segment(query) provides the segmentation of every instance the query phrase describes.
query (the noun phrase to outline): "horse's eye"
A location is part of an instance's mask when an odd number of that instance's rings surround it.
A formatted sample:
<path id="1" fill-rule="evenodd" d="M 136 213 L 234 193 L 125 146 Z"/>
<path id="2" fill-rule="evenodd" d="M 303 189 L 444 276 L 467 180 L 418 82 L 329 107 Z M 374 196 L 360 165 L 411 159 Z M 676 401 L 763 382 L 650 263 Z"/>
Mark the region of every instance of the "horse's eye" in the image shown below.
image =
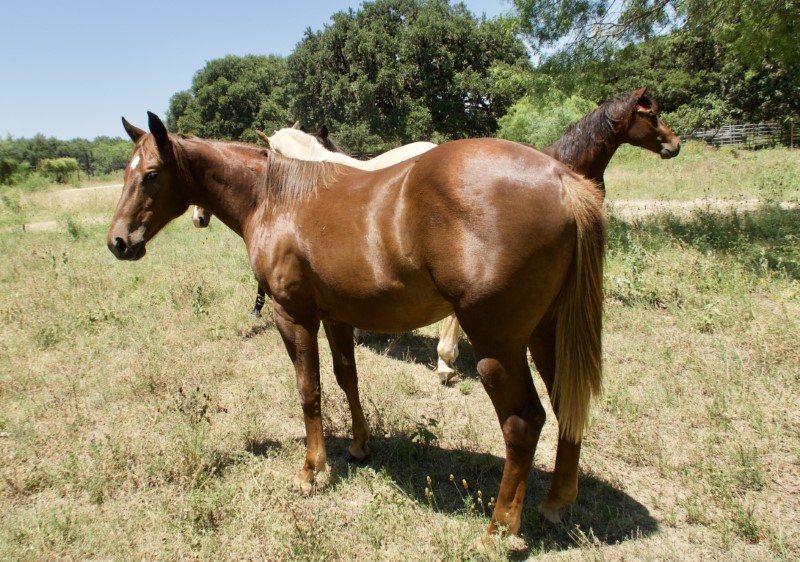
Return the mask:
<path id="1" fill-rule="evenodd" d="M 145 178 L 143 178 L 147 181 L 151 181 L 151 182 L 156 180 L 158 176 L 158 173 L 154 171 L 150 171 L 145 174 Z"/>

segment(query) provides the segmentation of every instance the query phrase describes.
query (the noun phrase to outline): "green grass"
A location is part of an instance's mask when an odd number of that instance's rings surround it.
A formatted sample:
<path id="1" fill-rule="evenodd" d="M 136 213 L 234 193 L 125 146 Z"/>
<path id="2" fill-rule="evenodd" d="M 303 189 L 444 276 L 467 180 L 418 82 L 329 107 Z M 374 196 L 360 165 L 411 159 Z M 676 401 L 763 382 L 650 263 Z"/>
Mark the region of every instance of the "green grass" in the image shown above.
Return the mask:
<path id="1" fill-rule="evenodd" d="M 754 151 L 730 149 L 715 149 L 701 142 L 692 141 L 682 144 L 680 156 L 669 160 L 660 160 L 657 155 L 629 145 L 623 145 L 616 153 L 605 174 L 608 201 L 634 199 L 679 200 L 708 199 L 729 199 L 734 200 L 755 199 L 766 201 L 800 201 L 800 155 L 798 151 L 784 148 Z"/>
<path id="2" fill-rule="evenodd" d="M 373 435 L 373 457 L 361 466 L 346 463 L 350 416 L 321 340 L 324 421 L 331 472 L 328 485 L 309 498 L 299 496 L 292 478 L 304 459 L 303 422 L 291 364 L 269 316 L 257 321 L 248 315 L 256 289 L 241 240 L 216 221 L 200 232 L 183 216 L 150 243 L 147 258 L 135 263 L 117 262 L 105 247 L 105 232 L 117 198 L 114 190 L 72 199 L 37 191 L 0 208 L 0 560 L 111 559 L 461 560 L 482 559 L 469 548 L 488 524 L 488 503 L 501 482 L 504 450 L 494 411 L 476 375 L 469 343 L 462 339 L 458 380 L 443 388 L 431 370 L 435 355 L 435 326 L 397 337 L 370 336 L 356 348 L 364 407 Z M 522 541 L 505 540 L 491 556 L 497 559 L 796 559 L 800 554 L 797 481 L 800 389 L 800 266 L 798 213 L 768 203 L 751 212 L 667 214 L 630 219 L 610 216 L 604 333 L 605 393 L 593 407 L 591 429 L 583 447 L 579 498 L 558 528 L 547 524 L 535 510 L 551 478 L 556 432 L 551 410 L 538 449 L 523 513 Z M 26 232 L 12 227 L 22 215 L 56 221 L 56 230 Z M 758 161 L 794 157 L 794 153 L 762 151 L 751 155 Z M 653 165 L 636 173 L 646 176 L 671 163 L 635 158 Z M 738 173 L 744 183 L 757 172 L 748 168 Z M 694 170 L 707 170 L 713 163 L 698 159 Z"/>

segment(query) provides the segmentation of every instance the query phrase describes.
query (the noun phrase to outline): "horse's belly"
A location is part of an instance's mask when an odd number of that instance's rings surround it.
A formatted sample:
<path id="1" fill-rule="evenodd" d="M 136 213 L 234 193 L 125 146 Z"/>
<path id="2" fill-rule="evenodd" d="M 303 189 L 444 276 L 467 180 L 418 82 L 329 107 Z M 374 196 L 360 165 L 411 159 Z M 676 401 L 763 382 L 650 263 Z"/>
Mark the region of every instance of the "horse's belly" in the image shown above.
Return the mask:
<path id="1" fill-rule="evenodd" d="M 403 289 L 364 293 L 349 291 L 337 291 L 318 300 L 318 309 L 323 319 L 346 323 L 360 329 L 384 332 L 403 332 L 429 325 L 451 314 L 453 310 L 452 305 L 441 297 L 433 288 L 426 290 Z"/>

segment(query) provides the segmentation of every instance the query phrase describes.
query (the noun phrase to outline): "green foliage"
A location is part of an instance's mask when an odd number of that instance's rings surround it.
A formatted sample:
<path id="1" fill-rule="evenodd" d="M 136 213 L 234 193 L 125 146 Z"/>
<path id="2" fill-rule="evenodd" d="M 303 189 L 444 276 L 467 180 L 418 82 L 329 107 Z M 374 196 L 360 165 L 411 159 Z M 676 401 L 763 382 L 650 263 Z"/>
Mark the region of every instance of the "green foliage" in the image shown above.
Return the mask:
<path id="1" fill-rule="evenodd" d="M 0 158 L 0 184 L 5 185 L 10 185 L 12 181 L 12 178 L 20 172 L 22 166 L 20 162 L 11 158 Z"/>
<path id="2" fill-rule="evenodd" d="M 332 18 L 333 23 L 318 33 L 309 30 L 288 61 L 294 113 L 304 121 L 317 124 L 326 123 L 335 131 L 339 140 L 351 150 L 374 152 L 395 144 L 427 139 L 439 140 L 493 134 L 497 126 L 496 120 L 515 99 L 507 86 L 495 88 L 492 71 L 499 68 L 524 67 L 527 58 L 524 46 L 514 35 L 513 26 L 506 20 L 476 20 L 462 4 L 451 5 L 445 0 L 378 0 L 363 3 L 361 10 L 336 13 Z M 366 135 L 360 139 L 348 127 L 356 127 Z M 375 145 L 378 137 L 384 140 L 385 146 Z"/>
<path id="3" fill-rule="evenodd" d="M 507 114 L 499 119 L 500 127 L 497 136 L 510 140 L 532 144 L 537 147 L 543 148 L 553 143 L 562 135 L 569 125 L 579 120 L 596 107 L 594 103 L 577 96 L 566 96 L 557 90 L 552 90 L 542 97 L 526 96 L 512 106 Z"/>
<path id="4" fill-rule="evenodd" d="M 57 159 L 46 159 L 39 162 L 37 169 L 39 173 L 59 183 L 63 184 L 76 177 L 79 169 L 77 160 L 74 158 L 59 158 Z"/>
<path id="5" fill-rule="evenodd" d="M 41 170 L 40 163 L 45 160 L 71 159 L 75 161 L 78 169 L 88 176 L 108 174 L 115 171 L 124 169 L 130 157 L 132 146 L 131 141 L 119 138 L 98 137 L 94 140 L 74 139 L 67 141 L 37 135 L 30 139 L 14 139 L 10 137 L 0 140 L 0 184 L 21 186 L 31 181 L 31 170 L 36 169 L 45 176 L 53 177 L 52 164 L 45 164 L 46 173 Z"/>
<path id="6" fill-rule="evenodd" d="M 795 95 L 800 83 L 798 59 L 794 24 L 800 17 L 800 1 L 781 2 L 730 0 L 625 1 L 620 9 L 609 10 L 611 2 L 604 0 L 554 2 L 550 0 L 513 0 L 524 30 L 536 48 L 556 47 L 540 69 L 554 77 L 559 88 L 599 103 L 619 93 L 647 85 L 653 90 L 670 125 L 678 131 L 687 132 L 702 126 L 717 126 L 730 122 L 783 121 L 800 117 L 800 99 Z"/>
<path id="7" fill-rule="evenodd" d="M 170 130 L 212 138 L 256 141 L 255 129 L 269 131 L 289 125 L 292 120 L 287 110 L 289 104 L 284 92 L 286 76 L 286 61 L 283 57 L 247 55 L 243 57 L 231 55 L 211 61 L 194 76 L 190 90 L 177 93 L 171 99 L 166 123 Z"/>

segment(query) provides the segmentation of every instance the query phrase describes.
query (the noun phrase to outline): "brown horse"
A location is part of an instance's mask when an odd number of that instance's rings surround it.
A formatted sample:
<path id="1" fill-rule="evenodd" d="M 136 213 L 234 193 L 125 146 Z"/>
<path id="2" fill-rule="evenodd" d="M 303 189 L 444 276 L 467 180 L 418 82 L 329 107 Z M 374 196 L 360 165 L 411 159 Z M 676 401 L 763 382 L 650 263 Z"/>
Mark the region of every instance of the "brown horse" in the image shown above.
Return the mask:
<path id="1" fill-rule="evenodd" d="M 604 172 L 615 152 L 623 144 L 630 144 L 659 154 L 663 160 L 677 156 L 680 150 L 680 140 L 663 121 L 659 115 L 657 105 L 648 95 L 646 87 L 631 94 L 619 97 L 602 105 L 568 128 L 561 138 L 543 150 L 575 171 L 598 182 L 605 191 Z"/>
<path id="2" fill-rule="evenodd" d="M 414 159 L 372 173 L 334 164 L 296 161 L 244 145 L 171 135 L 157 116 L 149 114 L 149 133 L 122 121 L 135 146 L 106 242 L 118 259 L 135 260 L 144 257 L 148 241 L 192 204 L 203 205 L 244 239 L 253 272 L 272 298 L 275 322 L 295 369 L 307 436 L 306 461 L 297 476 L 302 492 L 312 492 L 317 474 L 327 469 L 321 415 L 321 391 L 317 333 L 322 322 L 333 356 L 334 373 L 347 398 L 352 417 L 353 436 L 348 453 L 357 460 L 369 456 L 369 434 L 358 392 L 352 327 L 397 333 L 424 326 L 455 312 L 474 347 L 479 376 L 494 406 L 506 446 L 505 468 L 488 532 L 503 526 L 513 533 L 518 532 L 528 476 L 545 417 L 525 356 L 528 347 L 553 400 L 562 442 L 579 445 L 586 427 L 590 400 L 601 388 L 602 270 L 605 234 L 600 190 L 546 154 L 498 138 L 447 142 Z M 577 497 L 577 470 L 565 465 L 559 448 L 551 489 L 542 505 L 550 517 Z"/>

